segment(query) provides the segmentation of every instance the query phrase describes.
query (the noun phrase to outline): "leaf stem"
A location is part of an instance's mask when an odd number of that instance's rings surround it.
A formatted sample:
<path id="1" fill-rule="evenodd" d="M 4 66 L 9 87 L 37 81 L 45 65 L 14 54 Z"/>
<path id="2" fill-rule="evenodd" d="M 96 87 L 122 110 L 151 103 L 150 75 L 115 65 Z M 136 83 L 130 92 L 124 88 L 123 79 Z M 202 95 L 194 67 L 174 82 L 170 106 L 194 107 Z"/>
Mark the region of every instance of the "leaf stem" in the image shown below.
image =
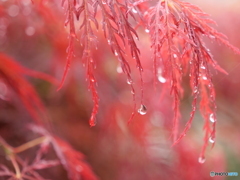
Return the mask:
<path id="1" fill-rule="evenodd" d="M 40 137 L 31 141 L 28 142 L 18 147 L 13 149 L 14 154 L 15 153 L 19 153 L 28 149 L 44 142 L 47 138 L 46 136 L 41 136 L 43 137 Z"/>
<path id="2" fill-rule="evenodd" d="M 18 164 L 15 158 L 15 154 L 13 153 L 11 153 L 10 155 L 9 153 L 9 157 L 12 163 L 16 173 L 16 177 L 17 179 L 21 179 L 21 172 Z"/>

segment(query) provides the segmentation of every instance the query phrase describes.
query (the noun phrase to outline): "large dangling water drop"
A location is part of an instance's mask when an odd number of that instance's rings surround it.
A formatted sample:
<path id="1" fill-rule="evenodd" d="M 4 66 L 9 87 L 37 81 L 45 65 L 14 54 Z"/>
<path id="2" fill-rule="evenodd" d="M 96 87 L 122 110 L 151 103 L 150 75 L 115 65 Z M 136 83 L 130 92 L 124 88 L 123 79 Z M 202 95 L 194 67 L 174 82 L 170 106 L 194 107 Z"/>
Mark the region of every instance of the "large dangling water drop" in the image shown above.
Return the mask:
<path id="1" fill-rule="evenodd" d="M 205 157 L 201 156 L 200 156 L 198 160 L 198 162 L 202 164 L 206 161 Z"/>
<path id="2" fill-rule="evenodd" d="M 145 105 L 141 104 L 140 108 L 138 109 L 138 113 L 142 115 L 145 115 L 147 113 L 147 109 Z"/>

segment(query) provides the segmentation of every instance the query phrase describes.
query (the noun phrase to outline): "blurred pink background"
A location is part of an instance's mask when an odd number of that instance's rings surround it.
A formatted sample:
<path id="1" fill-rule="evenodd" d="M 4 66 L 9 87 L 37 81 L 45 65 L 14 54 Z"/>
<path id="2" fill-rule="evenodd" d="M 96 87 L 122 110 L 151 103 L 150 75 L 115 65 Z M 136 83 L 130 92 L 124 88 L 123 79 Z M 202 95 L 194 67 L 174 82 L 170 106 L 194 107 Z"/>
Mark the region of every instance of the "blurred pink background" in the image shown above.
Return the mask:
<path id="1" fill-rule="evenodd" d="M 141 51 L 141 59 L 144 70 L 143 77 L 144 83 L 144 103 L 148 110 L 146 115 L 137 114 L 128 126 L 127 122 L 132 112 L 133 105 L 130 86 L 126 82 L 126 75 L 117 72 L 118 63 L 102 34 L 98 31 L 99 41 L 98 50 L 94 50 L 94 56 L 97 62 L 95 73 L 98 84 L 97 89 L 100 97 L 99 112 L 97 116 L 97 126 L 90 128 L 88 123 L 92 106 L 91 94 L 88 90 L 85 70 L 80 59 L 82 48 L 76 41 L 76 54 L 64 86 L 60 91 L 56 92 L 57 87 L 38 79 L 29 78 L 36 88 L 46 107 L 57 135 L 71 143 L 73 147 L 86 155 L 86 160 L 100 179 L 105 180 L 195 180 L 221 180 L 225 179 L 238 180 L 240 175 L 240 59 L 240 55 L 236 55 L 226 47 L 217 43 L 206 40 L 207 45 L 217 61 L 230 75 L 226 75 L 212 71 L 214 83 L 216 89 L 217 109 L 217 117 L 216 142 L 214 147 L 208 146 L 206 154 L 206 162 L 201 164 L 197 161 L 203 144 L 203 119 L 199 112 L 196 113 L 192 127 L 184 138 L 176 146 L 172 147 L 171 134 L 173 110 L 172 112 L 171 96 L 160 98 L 162 86 L 160 83 L 154 91 L 153 83 L 152 64 L 149 38 L 143 29 L 139 29 L 140 39 L 138 45 Z M 25 67 L 50 74 L 60 80 L 64 69 L 66 57 L 66 49 L 68 45 L 67 31 L 64 27 L 64 11 L 58 3 L 46 3 L 46 9 L 38 8 L 26 0 L 22 1 L 20 8 L 6 1 L 2 0 L 0 4 L 0 50 L 14 58 Z M 213 0 L 191 0 L 190 2 L 198 6 L 211 15 L 212 19 L 216 21 L 218 25 L 216 29 L 225 34 L 233 45 L 240 48 L 240 0 L 227 1 Z M 14 144 L 18 144 L 16 137 L 23 140 L 30 139 L 17 131 L 24 125 L 20 122 L 31 122 L 31 118 L 23 109 L 11 106 L 14 102 L 10 96 L 7 102 L 0 97 L 0 134 Z M 184 81 L 185 95 L 181 102 L 181 109 L 182 115 L 180 129 L 181 133 L 190 115 L 191 107 L 191 96 L 189 83 Z M 133 79 L 135 80 L 136 102 L 139 103 L 140 97 L 140 85 L 138 72 L 135 67 L 135 62 L 130 62 L 132 69 Z M 239 172 L 239 177 L 210 177 L 210 171 L 219 172 Z M 4 86 L 0 84 L 0 96 L 4 91 Z M 9 129 L 16 135 L 9 135 Z"/>

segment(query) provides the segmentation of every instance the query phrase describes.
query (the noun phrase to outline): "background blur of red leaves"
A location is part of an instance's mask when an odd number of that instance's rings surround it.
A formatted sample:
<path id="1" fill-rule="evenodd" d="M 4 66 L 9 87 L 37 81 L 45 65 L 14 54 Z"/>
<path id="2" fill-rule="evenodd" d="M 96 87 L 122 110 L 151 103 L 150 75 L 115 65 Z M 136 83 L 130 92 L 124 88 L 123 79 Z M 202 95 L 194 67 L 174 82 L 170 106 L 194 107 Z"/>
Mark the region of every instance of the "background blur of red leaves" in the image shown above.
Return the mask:
<path id="1" fill-rule="evenodd" d="M 98 84 L 97 88 L 100 99 L 96 126 L 90 128 L 88 122 L 91 113 L 92 105 L 91 95 L 87 88 L 86 73 L 81 61 L 82 47 L 76 41 L 75 50 L 75 57 L 64 85 L 60 91 L 56 92 L 57 87 L 41 79 L 27 78 L 36 89 L 44 104 L 55 133 L 61 138 L 67 141 L 77 150 L 85 155 L 85 159 L 99 179 L 108 180 L 178 180 L 239 179 L 239 177 L 209 177 L 210 171 L 221 172 L 240 172 L 240 79 L 240 58 L 225 47 L 209 41 L 206 42 L 210 48 L 216 60 L 230 74 L 228 75 L 213 72 L 213 78 L 216 91 L 217 107 L 217 118 L 216 143 L 213 149 L 208 147 L 206 155 L 206 161 L 203 165 L 197 161 L 203 144 L 203 120 L 199 112 L 195 116 L 193 124 L 186 136 L 175 146 L 171 147 L 172 143 L 170 139 L 172 124 L 171 120 L 173 115 L 171 99 L 168 95 L 161 97 L 162 85 L 158 85 L 154 91 L 153 83 L 152 64 L 149 38 L 143 29 L 139 29 L 140 40 L 138 46 L 141 52 L 141 59 L 144 70 L 143 74 L 144 88 L 144 103 L 149 111 L 143 116 L 137 114 L 128 126 L 127 121 L 131 115 L 133 105 L 130 87 L 126 84 L 126 76 L 117 72 L 118 62 L 112 54 L 106 41 L 101 33 L 97 34 L 99 42 L 98 50 L 94 50 L 94 57 L 98 63 L 95 73 Z M 64 11 L 61 7 L 57 7 L 46 0 L 44 5 L 34 4 L 28 4 L 29 1 L 25 0 L 19 7 L 19 13 L 12 15 L 10 9 L 14 1 L 8 1 L 0 0 L 0 50 L 15 60 L 24 67 L 49 74 L 60 80 L 65 66 L 66 56 L 66 49 L 68 45 L 67 31 L 64 27 Z M 19 94 L 8 91 L 0 78 L 0 134 L 11 146 L 18 146 L 32 139 L 31 133 L 26 131 L 26 123 L 33 119 L 23 107 Z M 240 2 L 236 0 L 227 1 L 207 0 L 191 0 L 190 2 L 202 8 L 205 12 L 209 13 L 218 24 L 217 29 L 228 36 L 231 43 L 240 48 L 240 38 L 239 34 L 240 22 Z M 180 133 L 188 119 L 191 108 L 191 95 L 187 80 L 184 85 L 185 93 L 181 106 L 182 117 L 180 127 Z M 140 82 L 135 63 L 130 61 L 136 93 L 136 101 L 140 101 Z M 63 169 L 49 169 L 46 173 L 50 179 L 63 179 L 67 178 Z M 1 72 L 8 69 L 10 73 L 11 67 L 1 61 L 0 65 Z M 0 163 L 7 163 L 1 155 Z M 34 156 L 34 152 L 30 153 L 29 158 Z M 64 174 L 60 177 L 55 174 Z"/>

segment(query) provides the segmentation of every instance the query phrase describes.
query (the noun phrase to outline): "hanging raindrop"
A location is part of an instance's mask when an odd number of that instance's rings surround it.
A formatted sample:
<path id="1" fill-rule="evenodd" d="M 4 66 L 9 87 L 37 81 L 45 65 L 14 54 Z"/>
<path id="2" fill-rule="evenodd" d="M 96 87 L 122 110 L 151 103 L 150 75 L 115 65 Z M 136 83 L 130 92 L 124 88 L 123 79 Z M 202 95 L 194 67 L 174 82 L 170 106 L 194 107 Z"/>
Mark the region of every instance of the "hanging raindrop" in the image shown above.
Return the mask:
<path id="1" fill-rule="evenodd" d="M 201 156 L 200 156 L 198 160 L 199 162 L 199 163 L 203 164 L 206 160 L 205 157 Z"/>
<path id="2" fill-rule="evenodd" d="M 210 113 L 209 120 L 214 123 L 215 121 L 216 123 L 216 120 L 213 113 L 211 115 Z"/>
<path id="3" fill-rule="evenodd" d="M 208 36 L 212 39 L 213 39 L 217 38 L 213 35 L 210 35 Z"/>
<path id="4" fill-rule="evenodd" d="M 203 65 L 201 65 L 201 69 L 205 69 L 207 68 Z"/>
<path id="5" fill-rule="evenodd" d="M 204 80 L 207 80 L 207 77 L 206 76 L 202 76 L 203 81 Z"/>
<path id="6" fill-rule="evenodd" d="M 157 76 L 159 77 L 158 78 L 159 82 L 164 83 L 166 82 L 166 78 L 164 78 L 161 74 Z"/>
<path id="7" fill-rule="evenodd" d="M 91 82 L 95 82 L 96 81 L 94 77 L 90 77 L 90 80 Z"/>
<path id="8" fill-rule="evenodd" d="M 145 31 L 147 33 L 151 32 L 150 31 L 150 30 L 146 28 Z"/>
<path id="9" fill-rule="evenodd" d="M 142 115 L 145 115 L 147 113 L 147 109 L 145 105 L 141 104 L 140 108 L 138 109 L 138 113 Z"/>
<path id="10" fill-rule="evenodd" d="M 197 86 L 195 86 L 194 89 L 193 93 L 194 91 L 194 93 L 198 93 L 199 91 Z"/>
<path id="11" fill-rule="evenodd" d="M 138 11 L 134 8 L 132 8 L 132 12 L 136 14 L 137 12 Z"/>
<path id="12" fill-rule="evenodd" d="M 128 78 L 127 80 L 127 84 L 130 84 L 128 85 L 132 84 L 132 79 Z"/>
<path id="13" fill-rule="evenodd" d="M 215 143 L 215 138 L 211 136 L 209 139 L 210 144 L 211 143 Z"/>
<path id="14" fill-rule="evenodd" d="M 118 56 L 118 52 L 115 50 L 114 52 L 115 56 Z"/>

